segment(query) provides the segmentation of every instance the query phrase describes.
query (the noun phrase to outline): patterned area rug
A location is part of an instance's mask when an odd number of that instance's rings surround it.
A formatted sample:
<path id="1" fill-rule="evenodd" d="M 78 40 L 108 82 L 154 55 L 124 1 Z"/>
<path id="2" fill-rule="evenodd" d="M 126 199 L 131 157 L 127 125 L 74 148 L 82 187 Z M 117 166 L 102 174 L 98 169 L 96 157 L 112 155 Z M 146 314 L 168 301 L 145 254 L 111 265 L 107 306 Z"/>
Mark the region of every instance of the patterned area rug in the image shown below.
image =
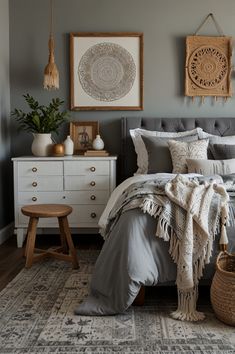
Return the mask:
<path id="1" fill-rule="evenodd" d="M 132 307 L 123 315 L 100 317 L 85 317 L 73 315 L 73 310 L 83 298 L 87 295 L 88 287 L 97 253 L 96 251 L 79 251 L 80 265 L 80 270 L 72 270 L 69 264 L 62 261 L 50 260 L 33 265 L 31 269 L 23 269 L 18 275 L 0 294 L 0 353 L 84 353 L 88 354 L 92 353 L 99 354 L 121 353 L 125 354 L 132 353 L 138 354 L 143 353 L 194 354 L 209 353 L 213 354 L 220 353 L 235 354 L 235 328 L 224 325 L 216 319 L 208 304 L 202 308 L 206 313 L 206 320 L 202 322 L 191 323 L 174 320 L 169 317 L 169 313 L 176 305 L 177 300 L 171 301 L 150 299 L 144 307 Z"/>

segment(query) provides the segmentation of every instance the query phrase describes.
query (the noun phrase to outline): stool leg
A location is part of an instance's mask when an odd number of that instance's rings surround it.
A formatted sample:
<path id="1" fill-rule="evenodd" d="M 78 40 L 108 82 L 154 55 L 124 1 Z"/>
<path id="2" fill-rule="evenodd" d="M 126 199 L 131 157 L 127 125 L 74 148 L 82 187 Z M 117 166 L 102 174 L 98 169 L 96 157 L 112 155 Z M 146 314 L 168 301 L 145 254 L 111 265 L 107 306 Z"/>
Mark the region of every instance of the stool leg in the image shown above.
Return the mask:
<path id="1" fill-rule="evenodd" d="M 35 243 L 36 235 L 36 231 L 38 220 L 38 218 L 36 217 L 30 217 L 30 218 L 28 226 L 27 239 L 25 255 L 26 253 L 26 264 L 25 266 L 26 268 L 30 268 L 32 266 L 33 258 Z"/>
<path id="2" fill-rule="evenodd" d="M 31 223 L 32 225 L 32 218 L 29 218 L 28 229 L 27 227 L 26 238 L 26 242 L 24 252 L 24 256 L 27 257 L 29 245 L 30 244 L 29 235 L 29 228 L 32 228 Z"/>
<path id="3" fill-rule="evenodd" d="M 60 217 L 58 217 L 59 226 L 60 232 L 60 237 L 62 249 L 63 253 L 68 253 L 68 247 L 66 239 L 66 234 L 65 236 L 64 228 L 61 221 L 60 222 Z"/>
<path id="4" fill-rule="evenodd" d="M 27 254 L 28 244 L 29 244 L 28 239 L 28 231 L 26 234 L 26 242 L 24 250 L 24 256 L 25 258 Z"/>
<path id="5" fill-rule="evenodd" d="M 65 236 L 71 254 L 73 267 L 75 269 L 79 267 L 77 259 L 77 255 L 76 250 L 73 243 L 69 227 L 68 221 L 66 216 L 64 217 L 58 217 L 59 227 L 60 225 L 60 230 L 61 234 Z"/>

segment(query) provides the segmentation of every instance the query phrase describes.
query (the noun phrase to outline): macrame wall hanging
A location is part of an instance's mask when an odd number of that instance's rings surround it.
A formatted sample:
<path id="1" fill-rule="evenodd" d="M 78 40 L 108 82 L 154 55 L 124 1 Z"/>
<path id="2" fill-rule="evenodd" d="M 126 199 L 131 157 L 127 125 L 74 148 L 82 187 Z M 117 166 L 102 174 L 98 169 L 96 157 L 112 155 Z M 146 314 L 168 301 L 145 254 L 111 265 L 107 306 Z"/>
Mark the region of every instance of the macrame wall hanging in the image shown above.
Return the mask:
<path id="1" fill-rule="evenodd" d="M 194 35 L 186 37 L 186 54 L 185 77 L 185 95 L 191 97 L 193 101 L 195 96 L 200 96 L 203 103 L 206 96 L 213 96 L 216 101 L 218 97 L 223 97 L 225 101 L 232 96 L 231 79 L 231 75 L 232 37 L 225 36 L 213 15 L 210 13 L 198 28 Z M 220 36 L 200 36 L 197 34 L 202 27 L 210 17 L 213 21 Z"/>
<path id="2" fill-rule="evenodd" d="M 50 0 L 50 32 L 48 44 L 49 54 L 48 63 L 45 68 L 44 71 L 44 81 L 43 85 L 44 89 L 52 90 L 53 89 L 58 89 L 59 87 L 59 73 L 55 62 L 54 51 L 55 47 L 53 33 L 53 0 Z"/>

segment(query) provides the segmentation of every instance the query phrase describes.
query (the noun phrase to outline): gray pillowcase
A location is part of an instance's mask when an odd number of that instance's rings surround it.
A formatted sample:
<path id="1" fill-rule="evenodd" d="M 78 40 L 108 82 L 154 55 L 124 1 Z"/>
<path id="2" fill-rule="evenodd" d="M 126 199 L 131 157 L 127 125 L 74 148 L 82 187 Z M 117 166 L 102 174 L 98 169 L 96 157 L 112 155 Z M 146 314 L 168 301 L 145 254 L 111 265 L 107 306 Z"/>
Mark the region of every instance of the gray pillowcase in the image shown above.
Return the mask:
<path id="1" fill-rule="evenodd" d="M 235 173 L 235 159 L 221 160 L 215 160 L 195 159 L 187 159 L 188 172 L 191 173 L 198 173 L 207 176 L 218 174 L 221 175 L 225 175 Z"/>
<path id="2" fill-rule="evenodd" d="M 213 147 L 215 144 L 219 144 L 234 145 L 235 143 L 235 136 L 219 136 L 211 135 L 213 136 L 209 136 L 209 141 L 208 154 L 208 158 L 215 158 L 213 152 Z M 222 158 L 217 158 L 220 159 Z"/>
<path id="3" fill-rule="evenodd" d="M 142 136 L 148 155 L 148 169 L 147 174 L 156 173 L 160 173 L 164 172 L 167 173 L 171 173 L 173 168 L 171 156 L 170 151 L 168 145 L 168 140 L 173 140 L 169 137 L 165 138 L 145 136 Z M 196 134 L 189 136 L 185 136 L 172 139 L 174 140 L 188 142 L 198 141 L 198 135 Z"/>
<path id="4" fill-rule="evenodd" d="M 214 159 L 216 160 L 231 159 L 235 158 L 235 145 L 223 144 L 212 144 L 210 148 Z"/>

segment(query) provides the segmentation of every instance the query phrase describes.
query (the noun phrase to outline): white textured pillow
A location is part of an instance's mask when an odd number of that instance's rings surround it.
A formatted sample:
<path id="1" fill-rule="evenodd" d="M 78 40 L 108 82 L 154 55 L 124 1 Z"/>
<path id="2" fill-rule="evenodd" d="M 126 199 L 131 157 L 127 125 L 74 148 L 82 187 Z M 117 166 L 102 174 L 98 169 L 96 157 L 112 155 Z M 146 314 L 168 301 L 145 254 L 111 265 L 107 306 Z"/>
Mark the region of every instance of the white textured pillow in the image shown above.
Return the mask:
<path id="1" fill-rule="evenodd" d="M 191 135 L 195 135 L 196 133 L 199 137 L 202 135 L 203 131 L 203 129 L 198 127 L 192 130 L 179 132 L 165 132 L 156 131 L 156 136 L 159 137 L 164 137 L 162 138 L 170 137 L 168 138 L 182 137 Z"/>
<path id="2" fill-rule="evenodd" d="M 209 143 L 212 144 L 221 144 L 234 145 L 235 143 L 235 135 L 229 136 L 219 136 L 207 133 L 202 130 L 198 132 L 199 138 L 200 139 L 209 139 Z"/>
<path id="3" fill-rule="evenodd" d="M 216 135 L 211 134 L 204 131 L 203 132 L 203 128 L 199 133 L 199 139 L 205 139 L 216 136 Z"/>
<path id="4" fill-rule="evenodd" d="M 187 159 L 188 172 L 191 173 L 198 173 L 206 176 L 215 174 L 224 175 L 235 173 L 235 159 L 217 160 L 192 159 Z"/>
<path id="5" fill-rule="evenodd" d="M 134 145 L 137 156 L 137 164 L 138 168 L 136 172 L 136 174 L 143 174 L 147 173 L 148 169 L 148 156 L 146 148 L 141 136 L 156 136 L 156 131 L 144 130 L 145 129 L 136 128 L 138 129 L 134 129 L 130 130 L 130 134 Z"/>
<path id="6" fill-rule="evenodd" d="M 209 140 L 207 139 L 203 139 L 205 140 L 200 140 L 193 142 L 184 142 L 173 140 L 169 140 L 168 143 L 171 155 L 173 167 L 173 173 L 186 173 L 188 172 L 187 165 L 187 159 L 207 159 L 207 149 Z"/>
<path id="7" fill-rule="evenodd" d="M 166 132 L 152 131 L 139 128 L 135 128 L 137 129 L 130 129 L 130 133 L 135 149 L 135 151 L 137 155 L 137 164 L 138 168 L 136 172 L 136 174 L 146 174 L 148 170 L 148 154 L 144 143 L 141 137 L 142 136 L 146 136 L 146 137 L 150 136 L 167 137 L 172 138 L 177 137 L 181 137 L 193 135 L 198 135 L 199 137 L 199 131 L 203 130 L 201 128 L 197 128 L 189 131 L 179 132 L 178 133 L 172 132 Z"/>
<path id="8" fill-rule="evenodd" d="M 224 137 L 216 136 L 210 136 L 209 139 L 209 143 L 212 144 L 221 144 L 234 145 L 235 143 L 235 136 L 222 136 Z"/>

